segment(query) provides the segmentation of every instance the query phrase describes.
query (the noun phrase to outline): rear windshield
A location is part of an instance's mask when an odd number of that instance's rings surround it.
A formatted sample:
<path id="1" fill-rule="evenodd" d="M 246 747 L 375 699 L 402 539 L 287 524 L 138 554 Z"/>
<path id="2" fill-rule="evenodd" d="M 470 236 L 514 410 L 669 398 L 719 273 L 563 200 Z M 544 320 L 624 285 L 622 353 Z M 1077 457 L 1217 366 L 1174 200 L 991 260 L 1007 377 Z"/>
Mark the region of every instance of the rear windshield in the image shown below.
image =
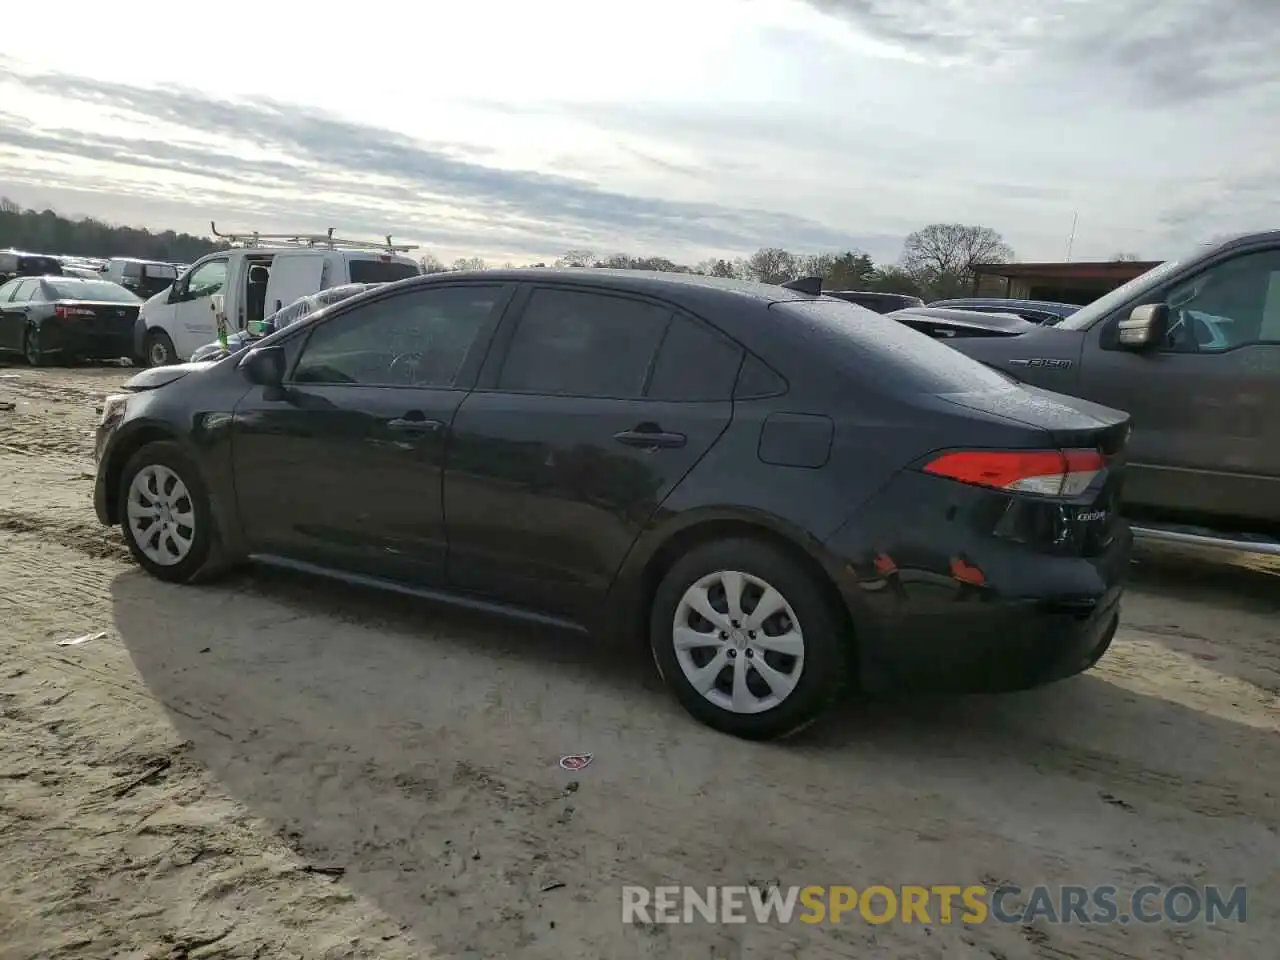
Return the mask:
<path id="1" fill-rule="evenodd" d="M 353 259 L 349 261 L 350 282 L 355 283 L 375 283 L 392 282 L 419 275 L 419 270 L 416 265 L 397 261 L 387 262 L 376 260 L 359 260 Z"/>
<path id="2" fill-rule="evenodd" d="M 142 302 L 139 298 L 122 286 L 109 281 L 72 279 L 48 281 L 47 285 L 53 289 L 59 299 L 67 299 L 134 304 Z"/>
<path id="3" fill-rule="evenodd" d="M 177 272 L 175 267 L 165 264 L 144 264 L 142 270 L 143 276 L 148 278 L 161 279 L 172 281 L 177 278 Z"/>
<path id="4" fill-rule="evenodd" d="M 787 301 L 773 304 L 773 310 L 783 314 L 790 314 L 832 333 L 839 335 L 870 372 L 906 392 L 940 394 L 1004 391 L 1010 389 L 1011 381 L 1006 377 L 921 332 L 914 330 L 900 322 L 846 302 L 829 300 Z"/>

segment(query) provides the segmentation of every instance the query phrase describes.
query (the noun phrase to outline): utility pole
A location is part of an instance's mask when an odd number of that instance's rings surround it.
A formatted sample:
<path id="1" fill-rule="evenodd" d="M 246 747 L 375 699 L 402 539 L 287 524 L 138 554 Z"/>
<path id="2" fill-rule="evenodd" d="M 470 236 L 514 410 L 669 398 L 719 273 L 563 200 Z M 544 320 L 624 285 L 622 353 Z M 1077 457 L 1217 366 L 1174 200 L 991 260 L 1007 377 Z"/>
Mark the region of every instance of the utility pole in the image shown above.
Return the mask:
<path id="1" fill-rule="evenodd" d="M 1073 219 L 1072 226 L 1068 242 L 1066 254 L 1066 261 L 1069 262 L 1071 261 L 1074 240 L 1078 223 L 1078 210 L 1073 215 Z"/>

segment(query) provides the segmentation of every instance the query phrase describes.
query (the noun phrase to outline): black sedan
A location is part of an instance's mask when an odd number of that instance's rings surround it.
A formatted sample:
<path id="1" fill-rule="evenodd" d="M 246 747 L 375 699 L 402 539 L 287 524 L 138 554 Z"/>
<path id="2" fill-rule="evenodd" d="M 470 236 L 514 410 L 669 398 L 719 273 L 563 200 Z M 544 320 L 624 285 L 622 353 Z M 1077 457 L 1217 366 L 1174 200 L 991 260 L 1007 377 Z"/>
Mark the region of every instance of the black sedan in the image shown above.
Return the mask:
<path id="1" fill-rule="evenodd" d="M 42 365 L 53 359 L 68 360 L 79 358 L 120 358 L 131 354 L 133 326 L 142 301 L 129 291 L 110 281 L 85 279 L 66 276 L 45 276 L 14 279 L 0 287 L 0 351 L 20 353 L 33 365 Z"/>
<path id="2" fill-rule="evenodd" d="M 102 524 L 119 525 L 138 564 L 161 580 L 190 583 L 250 559 L 606 636 L 643 638 L 682 705 L 711 726 L 748 739 L 782 736 L 811 722 L 847 688 L 1020 689 L 1080 672 L 1102 657 L 1114 633 L 1132 537 L 1114 508 L 1123 475 L 1127 414 L 1021 385 L 936 341 L 841 300 L 776 286 L 635 271 L 530 269 L 431 275 L 402 281 L 336 304 L 224 360 L 147 371 L 105 403 L 97 438 L 96 510 Z"/>

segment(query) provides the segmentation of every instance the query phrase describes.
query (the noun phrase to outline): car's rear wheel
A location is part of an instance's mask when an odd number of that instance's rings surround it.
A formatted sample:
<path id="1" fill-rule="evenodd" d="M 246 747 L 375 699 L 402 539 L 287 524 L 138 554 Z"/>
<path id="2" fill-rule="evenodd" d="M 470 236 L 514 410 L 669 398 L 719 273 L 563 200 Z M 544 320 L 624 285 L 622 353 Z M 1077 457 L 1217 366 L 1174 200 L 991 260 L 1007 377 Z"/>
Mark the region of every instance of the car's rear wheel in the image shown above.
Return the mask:
<path id="1" fill-rule="evenodd" d="M 145 354 L 147 365 L 151 367 L 157 367 L 175 364 L 178 360 L 175 348 L 170 337 L 163 330 L 153 330 L 148 333 L 145 343 Z"/>
<path id="2" fill-rule="evenodd" d="M 819 717 L 842 690 L 848 672 L 850 644 L 841 619 L 820 585 L 806 568 L 769 544 L 753 540 L 736 539 L 711 542 L 697 547 L 674 564 L 662 580 L 655 594 L 650 623 L 650 642 L 657 667 L 684 707 L 696 718 L 724 733 L 755 740 L 775 739 L 798 731 Z"/>
<path id="3" fill-rule="evenodd" d="M 47 356 L 43 351 L 40 344 L 39 328 L 34 325 L 28 325 L 24 332 L 23 341 L 23 356 L 32 367 L 44 366 L 47 362 Z"/>
<path id="4" fill-rule="evenodd" d="M 198 576 L 210 561 L 214 543 L 213 517 L 207 489 L 197 467 L 177 445 L 171 442 L 155 442 L 142 447 L 128 461 L 121 477 L 119 511 L 120 522 L 127 545 L 137 562 L 154 577 L 170 582 L 187 582 Z"/>

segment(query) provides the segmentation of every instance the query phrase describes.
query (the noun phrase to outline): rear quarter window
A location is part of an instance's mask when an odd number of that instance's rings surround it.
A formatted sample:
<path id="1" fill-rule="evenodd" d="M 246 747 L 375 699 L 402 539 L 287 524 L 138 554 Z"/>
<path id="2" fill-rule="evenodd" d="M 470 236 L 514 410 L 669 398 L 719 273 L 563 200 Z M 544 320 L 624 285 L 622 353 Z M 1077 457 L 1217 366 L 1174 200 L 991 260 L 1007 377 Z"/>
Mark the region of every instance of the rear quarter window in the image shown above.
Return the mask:
<path id="1" fill-rule="evenodd" d="M 939 394 L 1002 391 L 1010 389 L 1011 381 L 997 372 L 949 347 L 944 343 L 894 320 L 837 300 L 775 302 L 773 310 L 810 326 L 820 336 L 837 340 L 858 369 L 858 373 L 878 380 L 898 392 Z"/>
<path id="2" fill-rule="evenodd" d="M 718 334 L 685 317 L 677 315 L 671 319 L 655 360 L 646 396 L 650 399 L 665 401 L 721 401 L 731 399 L 743 352 L 737 345 Z"/>

